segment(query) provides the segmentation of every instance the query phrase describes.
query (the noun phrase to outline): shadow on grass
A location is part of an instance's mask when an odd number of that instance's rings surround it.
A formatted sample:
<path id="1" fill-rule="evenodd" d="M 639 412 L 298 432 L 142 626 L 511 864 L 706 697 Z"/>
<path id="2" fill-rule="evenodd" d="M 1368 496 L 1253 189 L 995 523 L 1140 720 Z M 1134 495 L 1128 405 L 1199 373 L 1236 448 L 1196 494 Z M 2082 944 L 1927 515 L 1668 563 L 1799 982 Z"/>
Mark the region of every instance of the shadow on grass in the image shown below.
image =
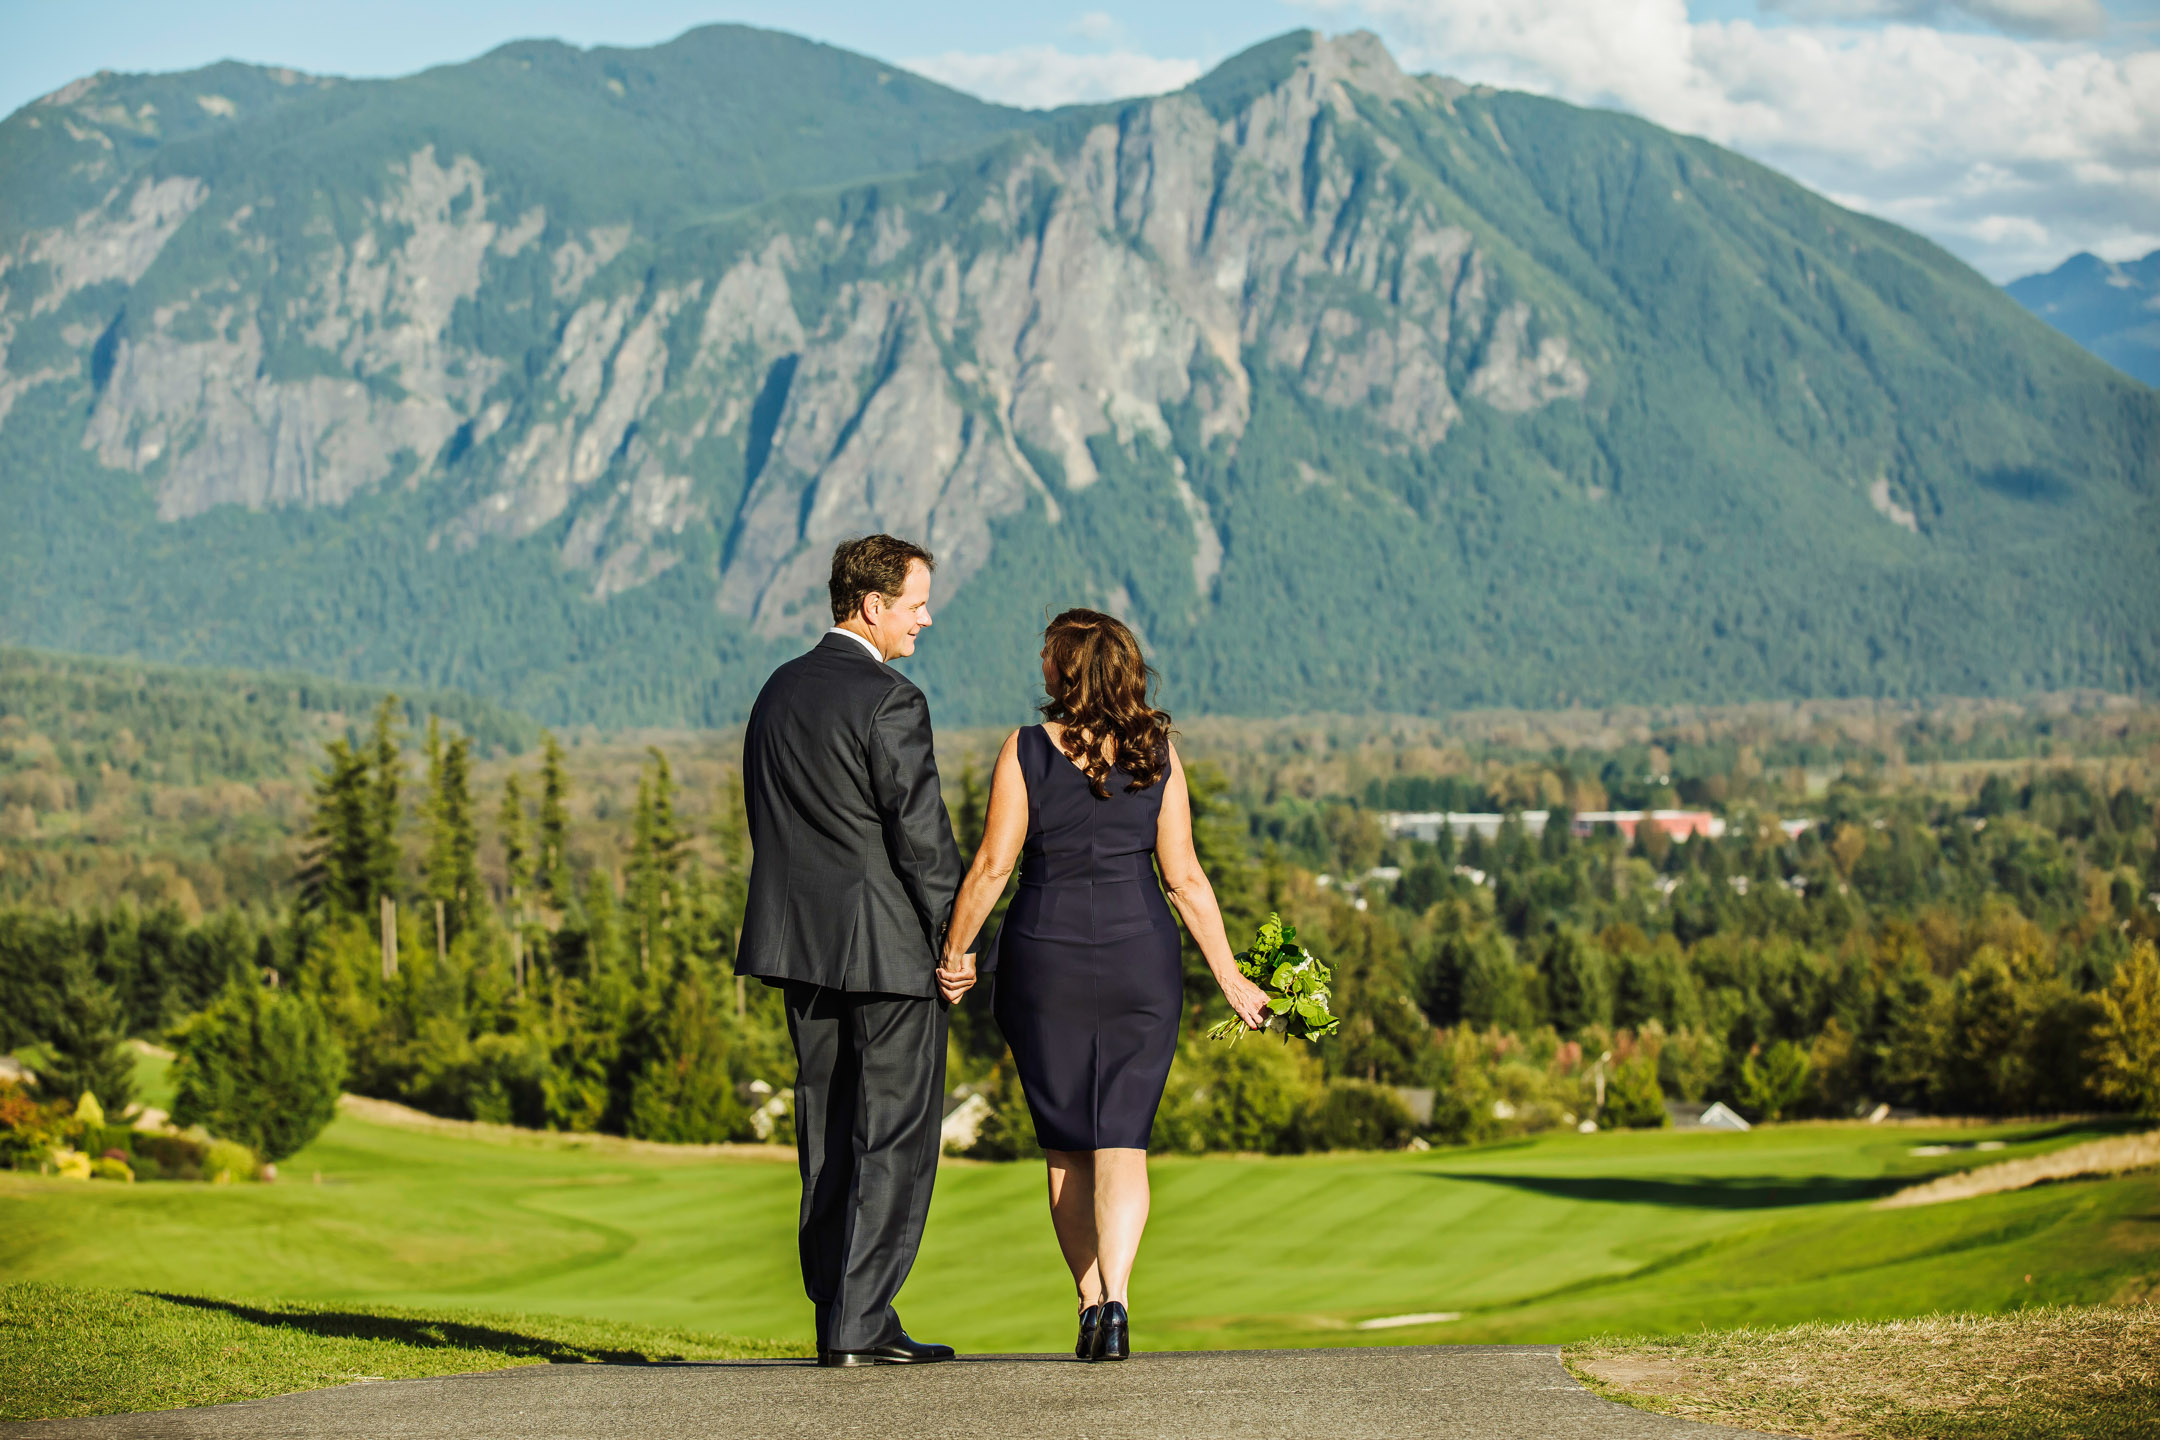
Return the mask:
<path id="1" fill-rule="evenodd" d="M 1914 1183 L 1913 1177 L 1735 1177 L 1680 1179 L 1605 1177 L 1555 1177 L 1462 1172 L 1436 1173 L 1433 1178 L 1491 1184 L 1566 1200 L 1713 1210 L 1773 1209 L 1873 1200 Z"/>
<path id="2" fill-rule="evenodd" d="M 665 1362 L 637 1351 L 582 1345 L 481 1325 L 441 1319 L 399 1317 L 329 1311 L 282 1311 L 206 1297 L 147 1291 L 141 1293 L 173 1304 L 220 1313 L 263 1328 L 297 1331 L 325 1338 L 384 1341 L 422 1349 L 471 1349 L 559 1364 L 600 1363 L 642 1366 Z"/>

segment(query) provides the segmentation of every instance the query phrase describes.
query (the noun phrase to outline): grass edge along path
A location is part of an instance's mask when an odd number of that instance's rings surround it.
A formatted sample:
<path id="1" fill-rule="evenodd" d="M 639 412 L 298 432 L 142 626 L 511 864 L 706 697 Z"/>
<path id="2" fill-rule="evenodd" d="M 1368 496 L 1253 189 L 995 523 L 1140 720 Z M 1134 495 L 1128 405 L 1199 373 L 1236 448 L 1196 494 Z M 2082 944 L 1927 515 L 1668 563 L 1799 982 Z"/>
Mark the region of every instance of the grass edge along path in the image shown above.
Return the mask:
<path id="1" fill-rule="evenodd" d="M 1677 1336 L 1603 1339 L 1565 1347 L 1569 1372 L 1602 1397 L 1653 1412 L 1742 1428 L 1828 1440 L 2152 1440 L 2160 1435 L 2160 1305 L 2046 1306 L 1991 1316 L 1948 1314 L 1872 1323 L 1821 1322 L 1782 1328 L 1742 1328 Z"/>
<path id="2" fill-rule="evenodd" d="M 0 1285 L 0 1421 L 72 1417 L 219 1404 L 371 1380 L 408 1379 L 545 1363 L 627 1363 L 801 1356 L 808 1352 L 795 1343 L 537 1314 L 326 1304 L 94 1289 L 30 1282 Z"/>

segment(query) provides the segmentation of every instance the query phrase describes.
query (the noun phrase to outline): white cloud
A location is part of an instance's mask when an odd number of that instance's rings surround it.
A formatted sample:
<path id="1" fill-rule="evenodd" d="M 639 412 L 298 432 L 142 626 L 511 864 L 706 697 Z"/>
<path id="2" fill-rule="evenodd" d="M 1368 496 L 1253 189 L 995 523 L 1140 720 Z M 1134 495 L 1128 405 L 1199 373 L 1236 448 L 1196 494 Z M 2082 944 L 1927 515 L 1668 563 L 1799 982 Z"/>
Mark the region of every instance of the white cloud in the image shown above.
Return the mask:
<path id="1" fill-rule="evenodd" d="M 2109 15 L 2099 0 L 1762 0 L 1763 7 L 1809 21 L 1891 21 L 1928 22 L 1962 15 L 2012 34 L 2060 38 L 2096 35 L 2108 29 Z"/>
<path id="2" fill-rule="evenodd" d="M 1069 28 L 1069 32 L 1087 40 L 1099 43 L 1108 43 L 1115 40 L 1122 32 L 1122 25 L 1106 11 L 1096 10 L 1082 13 Z"/>
<path id="3" fill-rule="evenodd" d="M 1690 20 L 1683 0 L 1363 0 L 1356 8 L 1376 21 L 1405 65 L 1632 111 L 1670 128 L 1703 136 L 1764 160 L 1847 203 L 1921 230 L 1999 280 L 2051 265 L 2078 248 L 2118 254 L 2160 230 L 2160 49 L 2112 55 L 2087 46 L 1897 24 L 1863 27 Z M 2068 0 L 1966 0 L 1966 10 L 2071 11 Z M 1902 0 L 1808 0 L 1887 12 Z"/>
<path id="4" fill-rule="evenodd" d="M 1121 50 L 1095 54 L 1074 54 L 1045 44 L 991 53 L 952 52 L 901 62 L 908 68 L 940 82 L 998 102 L 1032 108 L 1052 108 L 1065 104 L 1162 93 L 1182 88 L 1203 73 L 1198 61 L 1157 57 Z"/>

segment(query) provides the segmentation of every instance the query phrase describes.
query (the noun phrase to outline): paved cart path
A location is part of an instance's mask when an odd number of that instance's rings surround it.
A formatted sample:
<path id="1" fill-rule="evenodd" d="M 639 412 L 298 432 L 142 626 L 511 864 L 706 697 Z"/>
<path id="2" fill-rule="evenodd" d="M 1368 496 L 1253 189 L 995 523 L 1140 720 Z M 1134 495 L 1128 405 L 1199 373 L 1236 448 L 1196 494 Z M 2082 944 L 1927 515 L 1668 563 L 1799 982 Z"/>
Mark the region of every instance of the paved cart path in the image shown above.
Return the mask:
<path id="1" fill-rule="evenodd" d="M 1119 1365 L 1084 1365 L 1062 1356 L 996 1356 L 929 1366 L 827 1370 L 791 1361 L 539 1366 L 440 1378 L 364 1384 L 194 1410 L 0 1426 L 0 1435 L 70 1440 L 267 1440 L 271 1437 L 350 1437 L 354 1440 L 605 1440 L 681 1436 L 712 1440 L 1174 1440 L 1469 1440 L 1667 1440 L 1751 1433 L 1652 1415 L 1606 1402 L 1580 1387 L 1563 1369 L 1555 1346 L 1463 1346 L 1146 1354 Z"/>

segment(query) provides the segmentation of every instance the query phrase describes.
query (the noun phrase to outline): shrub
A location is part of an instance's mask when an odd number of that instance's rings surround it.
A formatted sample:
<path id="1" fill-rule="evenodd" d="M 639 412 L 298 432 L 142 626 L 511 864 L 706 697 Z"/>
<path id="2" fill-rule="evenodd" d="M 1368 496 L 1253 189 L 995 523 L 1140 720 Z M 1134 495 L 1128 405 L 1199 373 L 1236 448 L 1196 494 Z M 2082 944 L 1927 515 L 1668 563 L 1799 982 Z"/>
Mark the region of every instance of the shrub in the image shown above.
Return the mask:
<path id="1" fill-rule="evenodd" d="M 1393 1088 L 1348 1078 L 1329 1081 L 1317 1106 L 1310 1111 L 1303 1124 L 1304 1148 L 1318 1150 L 1391 1150 L 1403 1148 L 1414 1134 L 1415 1120 Z"/>
<path id="2" fill-rule="evenodd" d="M 1601 1122 L 1609 1127 L 1630 1128 L 1661 1128 L 1669 1124 L 1663 1093 L 1658 1080 L 1656 1062 L 1647 1056 L 1638 1056 L 1618 1065 L 1608 1079 Z"/>
<path id="3" fill-rule="evenodd" d="M 55 1146 L 61 1142 L 65 1119 L 55 1106 L 40 1104 L 15 1084 L 0 1084 L 0 1166 L 13 1169 L 38 1169 L 43 1167 Z"/>
<path id="4" fill-rule="evenodd" d="M 133 1183 L 136 1177 L 132 1169 L 124 1160 L 105 1155 L 90 1161 L 90 1170 L 93 1178 Z"/>
<path id="5" fill-rule="evenodd" d="M 1759 1056 L 1753 1053 L 1743 1058 L 1739 1073 L 1738 1098 L 1741 1109 L 1756 1120 L 1777 1120 L 1807 1093 L 1811 1075 L 1808 1053 L 1789 1040 L 1780 1040 Z"/>
<path id="6" fill-rule="evenodd" d="M 136 1144 L 136 1163 L 139 1176 L 191 1181 L 204 1179 L 209 1142 L 205 1139 L 177 1133 L 139 1135 Z"/>
<path id="7" fill-rule="evenodd" d="M 213 1183 L 231 1183 L 255 1179 L 261 1169 L 256 1155 L 246 1146 L 230 1140 L 217 1139 L 209 1142 L 206 1147 L 202 1167 L 203 1175 Z"/>
<path id="8" fill-rule="evenodd" d="M 970 1158 L 1000 1161 L 1039 1158 L 1042 1152 L 1015 1065 L 1009 1051 L 979 1089 L 992 1108 L 978 1132 L 975 1143 L 964 1152 Z"/>
<path id="9" fill-rule="evenodd" d="M 1320 1096 L 1317 1064 L 1306 1046 L 1292 1047 L 1263 1037 L 1228 1043 L 1189 1038 L 1180 1046 L 1155 1123 L 1152 1143 L 1156 1149 L 1194 1153 L 1209 1151 L 1259 1151 L 1281 1153 L 1299 1148 L 1301 1122 Z"/>
<path id="10" fill-rule="evenodd" d="M 219 1135 L 244 1143 L 271 1161 L 282 1159 L 308 1144 L 333 1117 L 346 1061 L 320 1009 L 311 1000 L 246 984 L 231 987 L 215 1005 L 187 1022 L 176 1034 L 174 1119 L 182 1125 L 200 1124 Z M 215 1164 L 204 1166 L 214 1176 Z"/>

